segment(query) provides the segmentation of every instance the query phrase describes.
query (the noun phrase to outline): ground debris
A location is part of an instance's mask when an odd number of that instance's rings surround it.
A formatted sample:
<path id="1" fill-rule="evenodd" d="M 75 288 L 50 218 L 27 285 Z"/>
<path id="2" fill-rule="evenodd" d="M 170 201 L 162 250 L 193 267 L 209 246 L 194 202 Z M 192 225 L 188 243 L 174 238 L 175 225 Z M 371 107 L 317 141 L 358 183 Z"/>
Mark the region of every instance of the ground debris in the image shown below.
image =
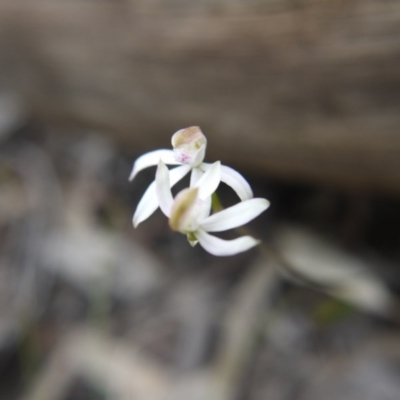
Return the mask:
<path id="1" fill-rule="evenodd" d="M 332 190 L 325 190 L 321 206 L 321 189 L 293 188 L 279 182 L 254 181 L 254 192 L 272 200 L 270 213 L 250 226 L 264 242 L 258 249 L 235 257 L 220 258 L 211 256 L 198 247 L 191 248 L 182 236 L 170 231 L 166 220 L 157 213 L 136 230 L 130 225 L 133 211 L 145 188 L 154 177 L 154 169 L 143 174 L 134 186 L 127 182 L 132 159 L 117 153 L 111 141 L 94 132 L 70 136 L 59 130 L 59 141 L 44 131 L 24 141 L 9 136 L 0 160 L 0 372 L 13 379 L 0 378 L 0 398 L 31 400 L 111 399 L 164 400 L 309 399 L 334 400 L 346 398 L 392 398 L 398 392 L 400 349 L 397 326 L 386 311 L 398 308 L 396 298 L 400 285 L 398 271 L 400 234 L 393 223 L 390 233 L 383 230 L 377 241 L 375 227 L 390 214 L 397 218 L 397 202 L 374 219 L 375 202 L 366 198 L 360 200 L 370 211 L 368 218 L 351 218 L 353 247 L 346 246 L 342 227 L 349 225 L 348 215 L 333 219 L 344 200 Z M 226 188 L 221 187 L 222 203 L 231 204 L 237 199 Z"/>

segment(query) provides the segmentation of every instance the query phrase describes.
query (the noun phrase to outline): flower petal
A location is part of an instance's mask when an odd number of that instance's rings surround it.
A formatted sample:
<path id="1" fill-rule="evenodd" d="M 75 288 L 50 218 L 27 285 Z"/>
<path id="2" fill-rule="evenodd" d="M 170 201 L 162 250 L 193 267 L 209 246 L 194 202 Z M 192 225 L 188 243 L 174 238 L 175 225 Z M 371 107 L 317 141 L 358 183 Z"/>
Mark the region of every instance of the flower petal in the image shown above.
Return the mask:
<path id="1" fill-rule="evenodd" d="M 171 191 L 171 187 L 179 180 L 188 173 L 191 168 L 189 165 L 183 165 L 174 169 L 170 172 L 162 160 L 160 160 L 158 166 L 156 173 L 156 190 L 158 202 L 163 213 L 169 218 L 174 200 Z"/>
<path id="2" fill-rule="evenodd" d="M 211 235 L 202 230 L 198 230 L 196 233 L 196 236 L 201 246 L 207 251 L 212 254 L 216 256 L 228 256 L 237 254 L 246 251 L 260 243 L 261 242 L 249 236 L 245 236 L 232 240 L 224 240 Z"/>
<path id="3" fill-rule="evenodd" d="M 199 189 L 199 198 L 203 200 L 212 195 L 216 190 L 220 182 L 221 174 L 221 165 L 220 161 L 216 161 L 218 162 L 213 163 L 197 182 L 195 186 Z"/>
<path id="4" fill-rule="evenodd" d="M 151 151 L 139 157 L 135 162 L 131 173 L 129 178 L 129 182 L 133 180 L 137 174 L 139 172 L 144 169 L 149 167 L 158 165 L 159 160 L 162 160 L 165 164 L 178 165 L 182 163 L 176 161 L 175 156 L 173 150 L 163 149 L 159 150 Z"/>
<path id="5" fill-rule="evenodd" d="M 221 168 L 221 181 L 225 183 L 229 186 L 236 192 L 238 196 L 242 201 L 247 200 L 252 198 L 253 196 L 252 190 L 249 184 L 242 175 L 233 169 L 227 166 L 222 165 Z"/>
<path id="6" fill-rule="evenodd" d="M 203 171 L 196 167 L 192 169 L 190 183 L 190 187 L 194 187 L 197 183 L 198 181 L 204 173 Z"/>
<path id="7" fill-rule="evenodd" d="M 204 219 L 200 224 L 201 228 L 208 232 L 216 232 L 228 230 L 245 224 L 255 218 L 269 207 L 270 204 L 268 200 L 261 198 L 254 198 L 239 203 L 222 211 L 216 213 Z"/>
<path id="8" fill-rule="evenodd" d="M 148 188 L 142 197 L 136 209 L 135 213 L 133 217 L 133 224 L 135 228 L 142 222 L 151 216 L 157 209 L 159 205 L 156 189 L 156 183 L 157 182 L 153 181 Z M 190 170 L 190 166 L 183 165 L 173 169 L 169 171 L 169 175 L 170 187 L 174 186 L 177 182 L 181 180 Z"/>
<path id="9" fill-rule="evenodd" d="M 133 218 L 133 225 L 135 228 L 142 222 L 152 215 L 158 207 L 158 201 L 156 191 L 155 180 L 149 186 L 139 202 L 136 208 Z"/>
<path id="10" fill-rule="evenodd" d="M 202 202 L 203 206 L 202 207 L 202 211 L 199 216 L 198 219 L 198 221 L 202 221 L 210 215 L 212 206 L 212 198 L 213 197 L 209 196 L 204 200 Z"/>

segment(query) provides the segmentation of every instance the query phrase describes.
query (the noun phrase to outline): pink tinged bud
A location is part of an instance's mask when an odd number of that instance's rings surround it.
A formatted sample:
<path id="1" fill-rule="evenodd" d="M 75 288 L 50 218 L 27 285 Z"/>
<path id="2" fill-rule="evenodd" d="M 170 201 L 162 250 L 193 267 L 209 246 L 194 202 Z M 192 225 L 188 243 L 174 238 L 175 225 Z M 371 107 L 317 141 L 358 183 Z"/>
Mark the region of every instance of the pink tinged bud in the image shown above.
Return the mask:
<path id="1" fill-rule="evenodd" d="M 188 164 L 194 167 L 200 165 L 203 161 L 205 156 L 205 152 L 207 143 L 207 139 L 202 132 L 199 127 L 193 126 L 177 131 L 172 137 L 172 145 L 176 160 L 177 161 L 183 164 Z"/>

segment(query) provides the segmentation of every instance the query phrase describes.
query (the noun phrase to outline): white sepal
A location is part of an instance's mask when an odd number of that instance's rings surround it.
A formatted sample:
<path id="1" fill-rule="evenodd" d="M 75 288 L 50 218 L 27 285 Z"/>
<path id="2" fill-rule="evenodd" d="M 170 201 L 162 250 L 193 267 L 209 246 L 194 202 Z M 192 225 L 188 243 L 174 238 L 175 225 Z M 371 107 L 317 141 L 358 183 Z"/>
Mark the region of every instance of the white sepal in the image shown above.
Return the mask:
<path id="1" fill-rule="evenodd" d="M 196 236 L 198 240 L 200 245 L 207 251 L 211 254 L 218 256 L 229 256 L 237 254 L 246 251 L 255 246 L 261 242 L 252 237 L 246 236 L 241 237 L 231 240 L 224 240 L 214 236 L 210 235 L 201 229 L 196 232 Z"/>
<path id="2" fill-rule="evenodd" d="M 221 166 L 221 181 L 229 186 L 236 192 L 238 196 L 242 201 L 250 199 L 254 196 L 251 188 L 249 184 L 241 174 L 231 168 L 226 166 Z"/>
<path id="3" fill-rule="evenodd" d="M 156 190 L 156 183 L 157 182 L 153 181 L 148 188 L 142 197 L 136 209 L 135 213 L 133 217 L 133 224 L 135 228 L 142 222 L 148 218 L 156 211 L 159 206 Z M 189 172 L 190 168 L 189 166 L 179 166 L 169 171 L 169 175 L 170 187 L 174 186 L 180 180 Z"/>
<path id="4" fill-rule="evenodd" d="M 193 168 L 191 172 L 190 183 L 190 187 L 194 187 L 197 183 L 200 178 L 201 178 L 204 173 L 203 171 L 198 168 Z"/>
<path id="5" fill-rule="evenodd" d="M 133 225 L 135 228 L 142 222 L 152 215 L 159 205 L 156 192 L 155 180 L 149 186 L 144 194 L 136 208 L 133 218 Z"/>
<path id="6" fill-rule="evenodd" d="M 202 229 L 208 232 L 218 232 L 239 227 L 247 223 L 255 218 L 268 208 L 270 204 L 268 200 L 261 198 L 253 198 L 255 199 L 246 200 L 226 209 L 209 216 L 202 221 L 201 224 Z"/>
<path id="7" fill-rule="evenodd" d="M 163 213 L 168 217 L 170 217 L 171 211 L 173 204 L 173 197 L 171 192 L 169 175 L 169 171 L 165 164 L 160 160 L 158 166 L 156 173 L 156 190 L 158 202 Z"/>
<path id="8" fill-rule="evenodd" d="M 158 165 L 159 160 L 162 160 L 165 164 L 176 165 L 180 164 L 175 158 L 174 152 L 172 150 L 164 149 L 159 150 L 151 151 L 139 157 L 135 162 L 131 173 L 129 179 L 131 182 L 139 172 L 144 169 L 149 167 Z"/>
<path id="9" fill-rule="evenodd" d="M 220 182 L 221 170 L 221 164 L 219 160 L 211 165 L 209 169 L 205 172 L 197 182 L 195 186 L 199 189 L 198 195 L 200 199 L 204 200 L 215 192 L 218 187 Z"/>

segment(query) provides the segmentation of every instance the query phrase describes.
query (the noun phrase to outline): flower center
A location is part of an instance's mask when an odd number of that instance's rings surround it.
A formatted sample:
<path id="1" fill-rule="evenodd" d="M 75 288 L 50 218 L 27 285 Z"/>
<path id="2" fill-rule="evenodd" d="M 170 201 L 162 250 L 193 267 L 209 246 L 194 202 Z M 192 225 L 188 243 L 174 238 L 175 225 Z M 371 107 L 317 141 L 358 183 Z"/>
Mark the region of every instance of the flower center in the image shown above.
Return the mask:
<path id="1" fill-rule="evenodd" d="M 206 206 L 206 203 L 198 198 L 198 188 L 188 188 L 180 192 L 176 197 L 171 211 L 171 215 L 169 220 L 169 224 L 172 230 L 191 235 L 199 228 L 199 222 L 204 215 L 204 211 Z"/>

